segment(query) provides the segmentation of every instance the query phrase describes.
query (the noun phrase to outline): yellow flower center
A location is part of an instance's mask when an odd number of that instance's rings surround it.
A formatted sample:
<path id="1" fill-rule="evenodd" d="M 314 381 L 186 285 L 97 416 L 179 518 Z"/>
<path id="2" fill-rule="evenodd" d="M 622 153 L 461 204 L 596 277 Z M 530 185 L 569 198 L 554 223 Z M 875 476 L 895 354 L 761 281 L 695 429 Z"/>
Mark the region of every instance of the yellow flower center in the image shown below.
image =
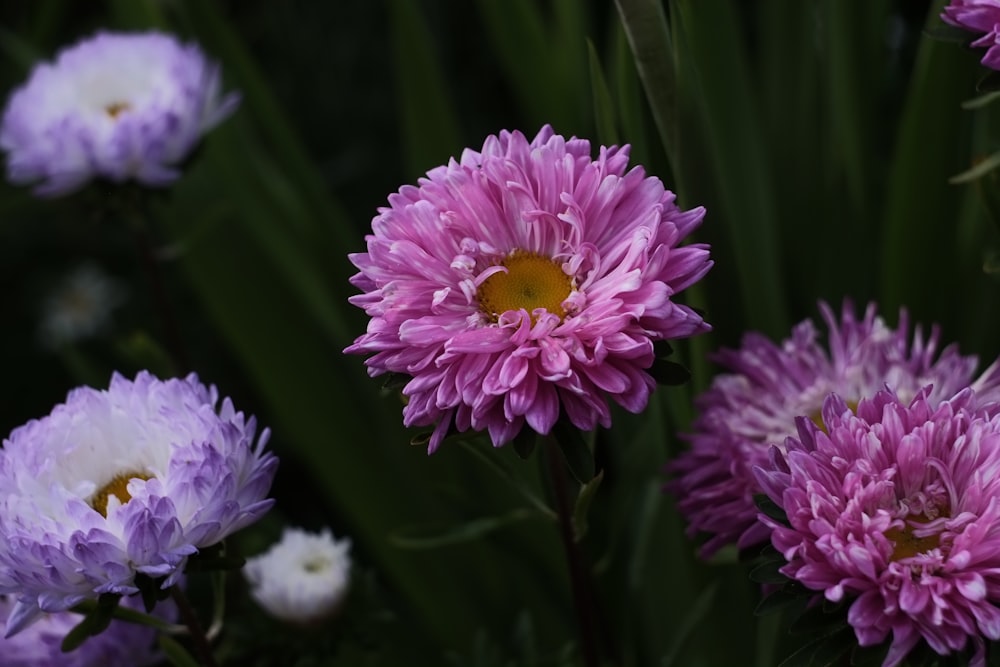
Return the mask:
<path id="1" fill-rule="evenodd" d="M 500 264 L 508 270 L 492 274 L 480 286 L 477 295 L 481 311 L 495 322 L 506 311 L 523 309 L 530 313 L 539 307 L 563 319 L 566 313 L 561 304 L 573 290 L 572 277 L 565 274 L 560 264 L 547 257 L 537 254 L 518 250 L 511 254 Z"/>
<path id="2" fill-rule="evenodd" d="M 90 501 L 90 505 L 103 516 L 107 518 L 107 507 L 110 496 L 116 496 L 121 504 L 126 504 L 132 498 L 126 487 L 131 479 L 136 479 L 149 480 L 153 476 L 142 473 L 134 472 L 125 472 L 117 475 L 108 483 L 96 492 Z"/>
<path id="3" fill-rule="evenodd" d="M 810 419 L 814 422 L 819 429 L 828 434 L 828 432 L 822 417 L 821 409 L 818 409 L 810 415 Z M 845 401 L 846 405 L 852 412 L 856 413 L 858 403 L 855 401 Z"/>
<path id="4" fill-rule="evenodd" d="M 907 519 L 903 528 L 891 528 L 885 532 L 885 537 L 893 543 L 893 552 L 890 560 L 896 561 L 918 555 L 940 547 L 940 533 L 920 537 L 913 534 L 913 530 L 921 524 L 931 521 L 925 514 Z"/>
<path id="5" fill-rule="evenodd" d="M 128 110 L 131 106 L 126 102 L 114 102 L 105 106 L 104 110 L 112 119 L 116 119 L 121 113 Z"/>

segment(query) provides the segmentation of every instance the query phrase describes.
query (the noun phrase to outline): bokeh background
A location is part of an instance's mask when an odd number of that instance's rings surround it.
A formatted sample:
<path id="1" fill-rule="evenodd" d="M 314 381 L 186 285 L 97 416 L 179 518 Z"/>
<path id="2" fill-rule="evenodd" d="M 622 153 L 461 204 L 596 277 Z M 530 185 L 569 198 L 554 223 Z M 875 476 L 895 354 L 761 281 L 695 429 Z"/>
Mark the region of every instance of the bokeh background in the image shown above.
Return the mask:
<path id="1" fill-rule="evenodd" d="M 352 600 L 335 625 L 317 634 L 286 633 L 247 606 L 238 576 L 232 579 L 233 610 L 224 652 L 238 664 L 571 665 L 575 627 L 556 526 L 531 504 L 547 494 L 539 454 L 522 461 L 511 448 L 493 451 L 485 440 L 447 443 L 431 458 L 400 425 L 400 399 L 366 376 L 361 360 L 340 353 L 366 326 L 361 312 L 348 305 L 349 252 L 362 251 L 371 219 L 388 194 L 503 128 L 533 136 L 543 124 L 600 143 L 631 143 L 633 159 L 677 192 L 682 206 L 709 209 L 696 240 L 711 243 L 716 266 L 703 282 L 683 296 L 716 327 L 711 334 L 676 346 L 676 358 L 694 372 L 689 385 L 659 389 L 644 415 L 615 414 L 615 428 L 594 435 L 597 459 L 606 476 L 592 504 L 585 540 L 603 610 L 604 639 L 626 665 L 773 665 L 791 644 L 778 617 L 752 614 L 761 593 L 734 554 L 703 564 L 662 486 L 662 466 L 682 445 L 693 398 L 717 372 L 706 355 L 751 329 L 784 338 L 794 322 L 817 315 L 816 299 L 876 301 L 891 324 L 905 305 L 915 321 L 941 324 L 942 338 L 989 361 L 1000 353 L 995 178 L 954 185 L 948 180 L 999 148 L 996 110 L 963 108 L 983 73 L 973 52 L 929 37 L 941 4 L 919 1 L 674 0 L 666 3 L 563 0 L 378 0 L 347 2 L 235 0 L 40 0 L 0 5 L 0 96 L 24 82 L 34 62 L 99 29 L 171 31 L 200 44 L 221 63 L 225 85 L 244 96 L 239 113 L 212 132 L 178 185 L 156 197 L 141 234 L 107 202 L 116 195 L 100 185 L 58 200 L 38 201 L 26 189 L 0 185 L 0 433 L 48 412 L 73 385 L 105 385 L 113 369 L 128 376 L 145 367 L 164 376 L 194 371 L 274 430 L 273 447 L 282 460 L 274 489 L 277 509 L 236 541 L 245 554 L 260 551 L 291 523 L 353 539 L 357 579 Z M 52 296 L 75 268 L 90 262 L 120 287 L 106 327 L 95 335 L 54 343 L 40 333 Z M 618 7 L 652 17 L 637 23 L 653 50 L 641 69 L 654 95 L 649 103 Z M 163 282 L 178 334 L 174 344 L 151 286 L 151 266 Z"/>

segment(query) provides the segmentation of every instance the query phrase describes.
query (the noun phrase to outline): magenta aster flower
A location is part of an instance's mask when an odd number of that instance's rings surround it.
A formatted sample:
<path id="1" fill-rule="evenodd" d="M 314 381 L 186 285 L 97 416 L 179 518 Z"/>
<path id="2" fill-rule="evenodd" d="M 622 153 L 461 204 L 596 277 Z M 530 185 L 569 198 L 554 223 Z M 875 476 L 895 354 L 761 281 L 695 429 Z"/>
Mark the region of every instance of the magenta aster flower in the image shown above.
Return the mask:
<path id="1" fill-rule="evenodd" d="M 236 95 L 221 96 L 219 69 L 194 44 L 182 44 L 175 37 L 158 33 L 100 33 L 63 50 L 53 63 L 38 63 L 26 84 L 12 93 L 0 126 L 0 146 L 7 154 L 8 179 L 17 184 L 37 183 L 36 193 L 44 195 L 64 194 L 99 176 L 116 182 L 135 180 L 144 185 L 161 186 L 178 179 L 180 164 L 204 134 L 233 112 L 239 100 Z"/>
<path id="2" fill-rule="evenodd" d="M 922 638 L 939 655 L 964 650 L 969 642 L 975 650 L 973 664 L 984 665 L 984 639 L 1000 641 L 1000 417 L 978 409 L 971 389 L 943 402 L 932 401 L 929 390 L 918 393 L 909 405 L 892 392 L 883 391 L 853 406 L 834 393 L 824 401 L 821 427 L 807 418 L 798 418 L 798 435 L 785 441 L 785 452 L 773 447 L 769 463 L 754 469 L 762 490 L 787 513 L 788 526 L 761 515 L 771 531 L 771 542 L 787 561 L 781 572 L 831 601 L 849 600 L 848 620 L 861 646 L 879 645 L 892 633 L 891 646 L 883 667 L 897 666 Z"/>
<path id="3" fill-rule="evenodd" d="M 90 637 L 73 651 L 63 652 L 60 645 L 66 636 L 84 617 L 72 612 L 59 612 L 51 614 L 44 614 L 26 630 L 12 637 L 0 638 L 0 654 L 4 667 L 141 667 L 160 663 L 164 656 L 156 647 L 156 629 L 115 619 L 102 633 Z M 157 606 L 154 612 L 161 620 L 172 622 L 176 617 L 176 608 L 168 601 Z M 10 596 L 0 595 L 0 622 L 6 621 L 16 605 Z M 141 611 L 141 603 L 137 597 L 122 599 L 120 605 Z"/>
<path id="4" fill-rule="evenodd" d="M 416 186 L 404 186 L 373 221 L 367 252 L 350 256 L 359 271 L 351 282 L 365 292 L 350 299 L 371 317 L 368 330 L 345 351 L 372 355 L 365 361 L 372 376 L 389 372 L 406 375 L 404 421 L 408 426 L 436 425 L 428 446 L 433 452 L 449 430 L 487 430 L 496 447 L 510 441 L 525 425 L 539 433 L 549 433 L 562 410 L 575 427 L 587 429 L 610 424 L 609 397 L 633 413 L 642 410 L 655 383 L 647 371 L 654 361 L 653 342 L 701 333 L 709 328 L 700 315 L 675 301 L 676 294 L 702 277 L 711 266 L 706 245 L 678 245 L 703 220 L 703 208 L 681 211 L 661 182 L 638 166 L 627 171 L 628 147 L 601 147 L 595 161 L 589 141 L 557 135 L 546 125 L 530 143 L 519 131 L 488 137 L 481 151 L 466 150 L 460 159 L 434 169 Z"/>
<path id="5" fill-rule="evenodd" d="M 939 331 L 935 325 L 926 340 L 919 325 L 911 337 L 907 313 L 901 310 L 898 327 L 890 329 L 876 313 L 876 305 L 869 304 L 861 321 L 855 318 L 853 305 L 846 300 L 839 321 L 827 303 L 818 304 L 828 329 L 827 344 L 821 344 L 815 324 L 808 319 L 795 326 L 791 337 L 777 344 L 757 333 L 746 333 L 739 349 L 721 349 L 713 359 L 729 372 L 716 376 L 709 389 L 696 399 L 697 417 L 687 438 L 691 447 L 666 467 L 675 476 L 665 487 L 676 497 L 679 510 L 687 517 L 689 535 L 704 534 L 709 536 L 700 553 L 706 558 L 731 542 L 743 549 L 767 541 L 770 530 L 758 521 L 753 495 L 760 492 L 751 470 L 765 462 L 770 444 L 780 444 L 795 431 L 795 417 L 808 416 L 818 420 L 824 397 L 833 391 L 852 404 L 888 386 L 908 400 L 927 384 L 934 386 L 928 398 L 933 403 L 949 398 L 972 384 L 982 401 L 1000 401 L 1000 364 L 995 363 L 975 382 L 976 357 L 960 355 L 953 344 L 938 353 Z"/>
<path id="6" fill-rule="evenodd" d="M 943 8 L 941 18 L 947 23 L 981 35 L 971 42 L 970 46 L 986 48 L 986 52 L 981 61 L 983 65 L 993 69 L 1000 69 L 1000 0 L 951 0 L 950 4 Z"/>
<path id="7" fill-rule="evenodd" d="M 217 409 L 218 392 L 201 384 L 195 375 L 162 381 L 143 371 L 133 382 L 115 374 L 108 389 L 75 388 L 49 415 L 13 430 L 0 452 L 0 593 L 17 595 L 17 605 L 7 621 L 7 635 L 15 634 L 43 612 L 58 612 L 106 592 L 127 595 L 139 592 L 134 579 L 139 573 L 159 580 L 166 589 L 182 575 L 188 557 L 258 519 L 274 502 L 266 498 L 278 460 L 263 448 L 270 433 L 265 429 L 257 438 L 255 420 L 237 412 L 227 397 Z"/>

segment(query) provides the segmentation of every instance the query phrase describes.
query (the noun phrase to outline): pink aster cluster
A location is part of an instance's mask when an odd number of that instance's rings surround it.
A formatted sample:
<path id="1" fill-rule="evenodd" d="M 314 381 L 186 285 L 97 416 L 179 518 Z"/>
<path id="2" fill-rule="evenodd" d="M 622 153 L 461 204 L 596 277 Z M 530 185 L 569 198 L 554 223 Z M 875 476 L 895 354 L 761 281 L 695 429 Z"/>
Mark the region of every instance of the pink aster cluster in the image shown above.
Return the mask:
<path id="1" fill-rule="evenodd" d="M 797 421 L 797 435 L 770 450 L 770 461 L 754 469 L 761 488 L 787 514 L 788 525 L 762 515 L 761 519 L 771 531 L 771 542 L 787 561 L 781 572 L 831 601 L 849 601 L 848 620 L 861 646 L 879 645 L 891 636 L 891 646 L 882 667 L 898 666 L 922 639 L 939 655 L 969 651 L 972 665 L 985 666 L 985 640 L 1000 641 L 1000 416 L 979 408 L 972 389 L 942 402 L 933 401 L 927 388 L 909 402 L 887 389 L 852 406 L 835 393 L 824 400 L 821 424 L 801 416 Z"/>
<path id="2" fill-rule="evenodd" d="M 979 35 L 970 45 L 974 47 L 984 48 L 986 51 L 981 61 L 984 66 L 994 69 L 1000 69 L 1000 0 L 953 0 L 943 8 L 941 17 L 945 22 Z"/>
<path id="3" fill-rule="evenodd" d="M 712 359 L 726 369 L 696 401 L 698 416 L 687 436 L 691 447 L 666 467 L 673 478 L 666 485 L 688 522 L 688 534 L 708 536 L 700 552 L 706 559 L 729 543 L 744 549 L 766 542 L 771 531 L 758 520 L 753 496 L 761 491 L 753 473 L 754 466 L 765 464 L 771 445 L 781 446 L 787 437 L 795 434 L 795 418 L 803 416 L 818 420 L 825 396 L 835 392 L 852 405 L 888 386 L 907 401 L 929 384 L 932 388 L 926 399 L 932 403 L 941 402 L 972 385 L 980 402 L 1000 401 L 1000 364 L 995 363 L 976 380 L 977 358 L 960 355 L 955 345 L 939 348 L 940 334 L 935 325 L 926 337 L 920 325 L 911 330 L 907 312 L 901 311 L 897 327 L 889 327 L 879 315 L 875 304 L 869 304 L 859 320 L 851 302 L 844 302 L 839 318 L 825 302 L 818 305 L 826 326 L 825 341 L 812 320 L 802 321 L 780 345 L 757 333 L 746 333 L 739 349 L 722 349 Z"/>
<path id="4" fill-rule="evenodd" d="M 699 334 L 709 328 L 700 315 L 676 300 L 679 293 L 702 277 L 712 266 L 706 245 L 679 245 L 702 221 L 704 209 L 681 210 L 662 182 L 639 167 L 628 168 L 628 147 L 601 147 L 595 160 L 588 140 L 558 136 L 547 125 L 530 141 L 518 131 L 489 137 L 481 150 L 466 150 L 461 157 L 431 171 L 414 186 L 403 186 L 373 220 L 366 251 L 349 257 L 359 270 L 351 282 L 364 292 L 350 299 L 370 316 L 368 330 L 345 351 L 365 355 L 370 375 L 390 373 L 406 375 L 404 421 L 409 426 L 435 426 L 428 449 L 434 451 L 449 431 L 486 430 L 497 447 L 507 443 L 525 427 L 545 435 L 563 413 L 580 430 L 610 425 L 609 399 L 634 412 L 644 409 L 655 383 L 648 371 L 654 361 L 654 342 Z"/>

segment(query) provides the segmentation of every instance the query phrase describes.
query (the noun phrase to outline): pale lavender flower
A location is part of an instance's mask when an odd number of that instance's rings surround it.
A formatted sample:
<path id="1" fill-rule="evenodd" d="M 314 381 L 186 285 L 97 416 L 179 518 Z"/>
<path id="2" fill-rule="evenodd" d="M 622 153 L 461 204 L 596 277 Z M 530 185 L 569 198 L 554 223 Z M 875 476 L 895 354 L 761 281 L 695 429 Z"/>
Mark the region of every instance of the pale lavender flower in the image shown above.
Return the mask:
<path id="1" fill-rule="evenodd" d="M 901 311 L 897 328 L 890 328 L 877 313 L 875 304 L 869 304 L 862 319 L 857 320 L 852 303 L 845 301 L 839 320 L 826 303 L 818 304 L 828 330 L 825 345 L 811 319 L 796 325 L 791 337 L 777 344 L 758 333 L 746 333 L 739 349 L 722 349 L 713 359 L 728 371 L 715 377 L 709 389 L 695 399 L 698 415 L 689 434 L 690 447 L 666 467 L 674 477 L 665 487 L 676 498 L 679 510 L 687 518 L 689 535 L 708 535 L 700 554 L 707 559 L 725 545 L 735 543 L 741 550 L 767 541 L 770 530 L 758 521 L 753 495 L 760 492 L 752 472 L 754 466 L 765 463 L 770 444 L 781 445 L 785 438 L 795 433 L 795 418 L 802 415 L 818 419 L 824 398 L 833 391 L 852 404 L 888 386 L 908 400 L 927 384 L 934 385 L 928 400 L 937 403 L 972 385 L 983 402 L 1000 401 L 1000 364 L 995 363 L 976 380 L 974 376 L 978 360 L 973 356 L 961 356 L 953 344 L 939 351 L 939 330 L 935 325 L 926 340 L 919 325 L 911 336 L 907 312 Z"/>
<path id="2" fill-rule="evenodd" d="M 979 47 L 987 49 L 981 61 L 984 66 L 994 69 L 1000 69 L 1000 0 L 952 0 L 949 4 L 943 8 L 941 17 L 945 22 L 979 35 L 980 36 L 969 44 L 973 47 Z"/>
<path id="3" fill-rule="evenodd" d="M 174 37 L 159 33 L 98 33 L 61 51 L 53 63 L 43 62 L 35 66 L 27 82 L 12 93 L 0 124 L 0 146 L 7 154 L 7 177 L 15 184 L 36 184 L 35 193 L 52 196 L 67 193 L 98 177 L 117 182 L 133 180 L 147 186 L 163 186 L 180 177 L 179 167 L 203 135 L 233 112 L 239 97 L 221 94 L 219 69 L 195 44 L 183 44 Z"/>
<path id="4" fill-rule="evenodd" d="M 14 429 L 0 451 L 0 593 L 17 595 L 17 605 L 7 622 L 8 636 L 18 632 L 43 612 L 59 612 L 103 593 L 136 594 L 135 578 L 139 573 L 161 581 L 164 589 L 178 581 L 189 557 L 258 519 L 274 502 L 266 498 L 278 460 L 263 449 L 269 436 L 267 428 L 257 437 L 255 419 L 236 411 L 228 397 L 219 404 L 216 388 L 203 386 L 195 375 L 162 381 L 142 371 L 133 382 L 115 373 L 107 390 L 78 387 L 47 416 Z"/>
<path id="5" fill-rule="evenodd" d="M 350 584 L 351 564 L 349 539 L 336 540 L 328 529 L 313 534 L 297 528 L 286 528 L 280 541 L 262 554 L 247 559 L 243 572 L 250 586 L 250 594 L 259 605 L 276 618 L 298 624 L 306 625 L 321 621 L 335 611 L 343 602 Z"/>
<path id="6" fill-rule="evenodd" d="M 761 488 L 787 515 L 788 525 L 762 515 L 761 520 L 771 529 L 771 542 L 787 562 L 780 571 L 833 602 L 848 601 L 848 620 L 861 646 L 879 645 L 891 635 L 891 645 L 883 667 L 897 666 L 922 639 L 939 655 L 972 649 L 972 665 L 985 666 L 984 640 L 1000 641 L 1000 417 L 979 409 L 971 389 L 943 402 L 931 401 L 929 388 L 919 393 L 909 404 L 888 390 L 852 406 L 834 393 L 823 402 L 821 427 L 805 416 L 797 420 L 798 435 L 785 440 L 784 450 L 772 448 L 770 462 L 754 469 Z"/>
<path id="7" fill-rule="evenodd" d="M 99 634 L 88 638 L 77 648 L 69 652 L 62 652 L 61 645 L 63 638 L 84 618 L 79 614 L 67 611 L 41 615 L 30 627 L 14 636 L 0 639 L 0 663 L 5 667 L 140 667 L 162 663 L 164 656 L 156 646 L 156 630 L 150 627 L 113 619 L 109 627 Z M 161 620 L 171 622 L 176 618 L 176 607 L 168 601 L 158 605 L 153 613 Z M 0 622 L 5 622 L 16 605 L 11 596 L 0 595 Z M 141 610 L 141 601 L 136 598 L 122 598 L 121 606 Z"/>
<path id="8" fill-rule="evenodd" d="M 433 170 L 415 186 L 403 186 L 373 221 L 367 251 L 349 256 L 359 271 L 351 281 L 365 293 L 349 299 L 371 317 L 367 330 L 346 352 L 372 355 L 365 361 L 372 376 L 391 373 L 406 375 L 404 421 L 407 426 L 435 426 L 428 448 L 433 452 L 449 431 L 486 430 L 496 447 L 509 441 L 526 426 L 538 433 L 548 433 L 562 412 L 580 430 L 610 425 L 608 397 L 633 413 L 644 409 L 655 382 L 647 371 L 654 362 L 653 342 L 700 334 L 709 328 L 700 315 L 676 301 L 677 294 L 702 277 L 711 266 L 706 245 L 678 245 L 701 223 L 704 209 L 679 210 L 673 193 L 639 167 L 627 170 L 628 147 L 601 147 L 595 160 L 588 140 L 558 136 L 546 125 L 531 142 L 517 131 L 489 137 L 480 151 L 471 150 Z"/>

